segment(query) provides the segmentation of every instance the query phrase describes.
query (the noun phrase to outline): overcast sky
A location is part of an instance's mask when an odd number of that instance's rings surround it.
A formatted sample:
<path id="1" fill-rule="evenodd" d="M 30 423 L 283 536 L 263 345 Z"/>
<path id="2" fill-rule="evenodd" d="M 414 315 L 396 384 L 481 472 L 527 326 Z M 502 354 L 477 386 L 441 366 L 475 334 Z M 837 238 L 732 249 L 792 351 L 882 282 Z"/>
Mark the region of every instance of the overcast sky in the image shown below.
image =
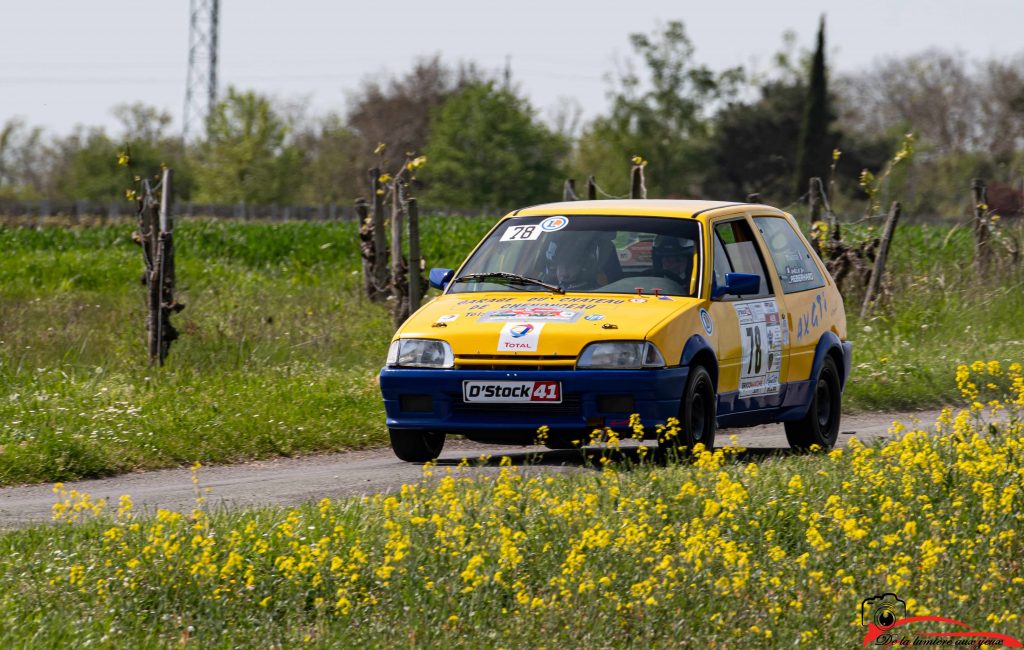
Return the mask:
<path id="1" fill-rule="evenodd" d="M 312 0 L 268 1 L 221 0 L 220 69 L 221 90 L 230 84 L 306 104 L 313 114 L 344 110 L 346 94 L 358 88 L 360 81 L 375 74 L 406 72 L 417 56 L 439 53 L 446 62 L 474 61 L 486 70 L 500 71 L 509 59 L 514 79 L 542 114 L 556 106 L 559 96 L 576 99 L 590 118 L 606 109 L 608 84 L 604 77 L 630 52 L 627 39 L 630 32 L 651 32 L 668 20 L 682 19 L 696 48 L 696 60 L 717 69 L 739 65 L 766 69 L 786 30 L 795 31 L 801 47 L 811 47 L 821 11 L 827 11 L 830 66 L 841 71 L 857 70 L 884 56 L 913 53 L 932 47 L 960 50 L 974 59 L 1011 57 L 1024 53 L 1024 0 L 860 0 L 841 2 L 814 2 L 807 0 L 643 0 L 638 2 L 434 0 L 368 2 Z M 141 101 L 170 111 L 179 130 L 184 101 L 187 60 L 189 0 L 0 0 L 0 124 L 15 116 L 56 133 L 67 133 L 77 124 L 115 126 L 110 109 L 120 103 Z"/>

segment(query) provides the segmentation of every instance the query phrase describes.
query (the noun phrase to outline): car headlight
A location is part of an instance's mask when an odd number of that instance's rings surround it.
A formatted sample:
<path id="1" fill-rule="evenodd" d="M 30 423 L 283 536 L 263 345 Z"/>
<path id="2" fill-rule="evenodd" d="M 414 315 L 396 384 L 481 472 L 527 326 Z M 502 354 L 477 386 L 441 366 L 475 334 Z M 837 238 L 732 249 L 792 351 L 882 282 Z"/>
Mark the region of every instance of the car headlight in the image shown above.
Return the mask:
<path id="1" fill-rule="evenodd" d="M 421 339 L 399 339 L 392 342 L 387 355 L 386 365 L 391 366 L 427 368 L 454 368 L 454 356 L 450 345 L 445 341 Z"/>
<path id="2" fill-rule="evenodd" d="M 660 368 L 666 365 L 663 356 L 653 343 L 640 341 L 634 342 L 599 342 L 588 345 L 583 351 L 577 363 L 577 368 L 592 369 L 625 369 Z"/>

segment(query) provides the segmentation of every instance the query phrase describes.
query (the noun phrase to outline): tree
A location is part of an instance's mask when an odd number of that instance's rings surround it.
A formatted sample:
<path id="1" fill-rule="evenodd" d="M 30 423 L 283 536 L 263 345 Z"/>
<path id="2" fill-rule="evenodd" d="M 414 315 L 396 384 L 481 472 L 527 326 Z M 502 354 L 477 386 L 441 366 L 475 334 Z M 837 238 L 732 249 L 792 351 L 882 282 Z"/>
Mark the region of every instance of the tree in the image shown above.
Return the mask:
<path id="1" fill-rule="evenodd" d="M 831 130 L 831 125 L 835 118 L 830 106 L 825 59 L 825 19 L 823 15 L 820 20 L 816 49 L 812 61 L 807 89 L 803 120 L 798 140 L 795 165 L 795 185 L 796 195 L 800 196 L 806 191 L 808 179 L 812 177 L 826 178 L 836 140 Z"/>
<path id="2" fill-rule="evenodd" d="M 742 200 L 751 192 L 761 193 L 763 200 L 776 199 L 789 203 L 793 174 L 796 143 L 801 126 L 806 89 L 802 82 L 792 82 L 773 80 L 762 85 L 758 100 L 747 103 L 736 102 L 728 105 L 716 115 L 707 157 L 712 164 L 702 189 L 707 195 L 728 199 Z"/>
<path id="3" fill-rule="evenodd" d="M 13 118 L 6 121 L 0 130 L 0 197 L 9 198 L 29 199 L 43 196 L 50 189 L 45 185 L 49 177 L 42 136 L 44 130 L 40 127 L 28 127 L 22 119 Z"/>
<path id="4" fill-rule="evenodd" d="M 294 142 L 303 155 L 303 182 L 299 200 L 304 203 L 314 204 L 335 203 L 350 203 L 365 190 L 365 170 L 361 165 L 361 140 L 351 129 L 346 126 L 340 116 L 332 113 L 315 121 L 297 132 Z"/>
<path id="5" fill-rule="evenodd" d="M 360 167 L 364 170 L 380 163 L 374 151 L 379 143 L 386 144 L 385 155 L 395 158 L 393 162 L 401 163 L 407 153 L 419 153 L 428 137 L 432 113 L 450 97 L 467 84 L 482 80 L 480 74 L 470 65 L 455 69 L 442 63 L 439 56 L 418 59 L 411 71 L 399 78 L 392 78 L 385 83 L 374 80 L 364 82 L 362 89 L 349 99 L 348 124 L 352 131 L 361 138 Z"/>
<path id="6" fill-rule="evenodd" d="M 428 162 L 422 175 L 428 186 L 428 199 L 436 205 L 471 208 L 503 208 L 549 200 L 556 196 L 562 177 L 559 166 L 567 150 L 566 142 L 538 121 L 531 106 L 508 87 L 498 87 L 492 82 L 477 82 L 467 86 L 443 104 L 436 112 L 425 149 Z"/>
<path id="7" fill-rule="evenodd" d="M 242 92 L 230 87 L 227 97 L 216 105 L 208 119 L 207 139 L 200 144 L 198 166 L 200 173 L 198 180 L 198 195 L 200 200 L 224 203 L 269 204 L 292 202 L 298 191 L 301 178 L 301 154 L 289 140 L 290 126 L 273 108 L 269 99 L 253 92 Z"/>
<path id="8" fill-rule="evenodd" d="M 737 68 L 717 74 L 693 61 L 694 49 L 681 22 L 672 20 L 658 35 L 632 34 L 629 38 L 634 51 L 644 62 L 646 73 L 645 80 L 629 66 L 619 74 L 618 88 L 611 93 L 612 106 L 610 115 L 597 118 L 585 130 L 579 144 L 576 166 L 581 175 L 592 173 L 612 187 L 611 179 L 623 179 L 615 187 L 622 190 L 627 186 L 628 161 L 632 155 L 639 154 L 649 161 L 645 182 L 654 195 L 667 196 L 692 193 L 698 185 L 705 163 L 699 156 L 709 128 L 706 115 L 717 101 L 732 95 L 743 73 Z"/>

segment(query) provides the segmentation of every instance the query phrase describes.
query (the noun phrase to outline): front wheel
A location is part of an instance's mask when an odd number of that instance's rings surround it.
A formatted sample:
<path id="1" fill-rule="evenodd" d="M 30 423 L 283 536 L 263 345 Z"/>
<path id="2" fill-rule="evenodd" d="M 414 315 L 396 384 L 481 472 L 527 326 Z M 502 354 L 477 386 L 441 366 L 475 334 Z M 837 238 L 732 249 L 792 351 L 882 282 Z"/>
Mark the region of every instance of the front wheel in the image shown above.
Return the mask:
<path id="1" fill-rule="evenodd" d="M 437 459 L 443 448 L 445 440 L 445 434 L 441 433 L 411 430 L 399 430 L 389 429 L 391 447 L 396 456 L 403 461 L 422 463 Z"/>
<path id="2" fill-rule="evenodd" d="M 804 450 L 816 445 L 823 449 L 831 449 L 837 440 L 840 425 L 841 407 L 841 394 L 839 374 L 835 364 L 831 357 L 826 357 L 814 387 L 811 404 L 805 417 L 800 420 L 785 423 L 785 431 L 787 439 L 792 448 Z"/>
<path id="3" fill-rule="evenodd" d="M 663 451 L 687 449 L 692 451 L 696 443 L 702 443 L 707 450 L 713 450 L 717 425 L 716 418 L 717 396 L 711 376 L 704 367 L 699 365 L 691 368 L 680 408 L 680 429 L 674 437 L 659 441 L 659 449 Z"/>

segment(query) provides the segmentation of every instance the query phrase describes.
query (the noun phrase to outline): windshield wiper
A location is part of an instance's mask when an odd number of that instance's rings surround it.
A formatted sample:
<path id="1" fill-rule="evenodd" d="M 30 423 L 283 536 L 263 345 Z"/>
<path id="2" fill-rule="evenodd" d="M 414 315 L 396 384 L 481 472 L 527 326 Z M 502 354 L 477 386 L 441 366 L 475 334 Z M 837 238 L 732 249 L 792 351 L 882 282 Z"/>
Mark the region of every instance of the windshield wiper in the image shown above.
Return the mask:
<path id="1" fill-rule="evenodd" d="M 484 272 L 480 273 L 474 273 L 461 276 L 453 281 L 456 282 L 491 281 L 505 282 L 510 285 L 532 285 L 542 287 L 559 294 L 564 294 L 565 290 L 559 286 L 551 284 L 532 278 L 513 273 L 501 272 Z"/>

